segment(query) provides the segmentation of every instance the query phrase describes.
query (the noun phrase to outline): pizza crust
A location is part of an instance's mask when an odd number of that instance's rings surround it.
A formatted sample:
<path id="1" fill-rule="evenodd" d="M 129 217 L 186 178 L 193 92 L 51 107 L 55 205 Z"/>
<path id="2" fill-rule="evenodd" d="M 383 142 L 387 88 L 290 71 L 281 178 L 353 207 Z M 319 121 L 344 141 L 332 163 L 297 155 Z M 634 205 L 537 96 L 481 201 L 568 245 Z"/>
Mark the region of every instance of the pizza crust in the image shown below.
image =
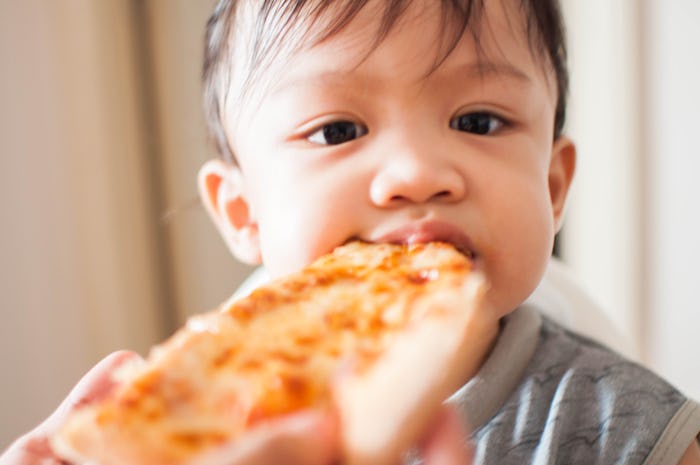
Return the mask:
<path id="1" fill-rule="evenodd" d="M 461 289 L 441 295 L 439 299 L 427 299 L 419 304 L 429 306 L 426 312 L 437 316 L 419 322 L 396 338 L 386 352 L 367 372 L 350 375 L 338 382 L 336 390 L 336 405 L 340 413 L 340 428 L 347 465 L 373 464 L 382 465 L 396 465 L 402 453 L 415 444 L 438 412 L 442 403 L 477 371 L 480 362 L 471 355 L 490 343 L 489 330 L 475 327 L 481 325 L 484 319 L 479 313 L 482 309 L 479 304 L 485 290 L 483 278 L 477 274 L 472 274 Z M 480 340 L 470 339 L 470 335 L 481 335 Z"/>

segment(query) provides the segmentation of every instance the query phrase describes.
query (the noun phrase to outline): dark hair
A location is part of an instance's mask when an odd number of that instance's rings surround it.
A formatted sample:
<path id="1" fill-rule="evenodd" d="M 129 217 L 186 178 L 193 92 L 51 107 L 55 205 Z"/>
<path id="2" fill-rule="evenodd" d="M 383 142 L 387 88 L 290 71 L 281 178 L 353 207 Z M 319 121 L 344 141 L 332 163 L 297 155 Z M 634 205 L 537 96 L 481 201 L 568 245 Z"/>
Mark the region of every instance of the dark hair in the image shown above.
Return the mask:
<path id="1" fill-rule="evenodd" d="M 243 94 L 262 70 L 276 57 L 282 44 L 294 49 L 306 41 L 316 44 L 341 32 L 370 0 L 247 0 L 257 6 L 251 30 L 255 36 L 250 38 L 247 71 L 242 88 Z M 223 124 L 223 111 L 234 70 L 232 59 L 235 36 L 232 36 L 234 24 L 242 13 L 242 7 L 246 0 L 220 0 L 207 23 L 203 69 L 204 103 L 205 115 L 210 132 L 222 157 L 233 163 L 235 158 L 227 140 Z M 557 98 L 554 126 L 554 139 L 560 136 L 564 126 L 569 79 L 564 25 L 558 0 L 499 0 L 517 2 L 525 19 L 524 30 L 533 56 L 544 61 L 547 66 L 551 66 L 556 76 Z M 450 54 L 466 31 L 470 32 L 479 48 L 480 17 L 486 0 L 441 0 L 445 48 L 435 67 Z M 380 44 L 413 0 L 384 0 L 386 4 L 374 45 Z M 313 25 L 324 20 L 322 27 L 310 28 L 299 37 L 299 23 Z M 309 35 L 312 29 L 317 33 Z"/>

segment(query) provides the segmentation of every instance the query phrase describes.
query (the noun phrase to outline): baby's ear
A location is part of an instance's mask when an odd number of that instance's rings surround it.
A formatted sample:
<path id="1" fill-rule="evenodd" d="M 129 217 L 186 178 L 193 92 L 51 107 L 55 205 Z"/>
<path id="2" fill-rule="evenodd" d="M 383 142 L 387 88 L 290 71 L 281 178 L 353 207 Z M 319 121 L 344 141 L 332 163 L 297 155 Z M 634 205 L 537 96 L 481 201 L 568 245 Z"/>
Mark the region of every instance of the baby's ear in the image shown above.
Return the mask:
<path id="1" fill-rule="evenodd" d="M 554 141 L 552 153 L 552 158 L 550 162 L 548 181 L 554 221 L 556 231 L 560 230 L 563 219 L 564 212 L 568 195 L 574 175 L 576 164 L 576 149 L 574 144 L 568 137 L 561 136 Z"/>
<path id="2" fill-rule="evenodd" d="M 199 172 L 198 181 L 198 186 L 201 199 L 209 215 L 232 253 L 242 262 L 254 265 L 261 264 L 258 226 L 251 214 L 250 205 L 244 194 L 242 173 L 238 167 L 220 160 L 210 160 L 203 165 Z"/>

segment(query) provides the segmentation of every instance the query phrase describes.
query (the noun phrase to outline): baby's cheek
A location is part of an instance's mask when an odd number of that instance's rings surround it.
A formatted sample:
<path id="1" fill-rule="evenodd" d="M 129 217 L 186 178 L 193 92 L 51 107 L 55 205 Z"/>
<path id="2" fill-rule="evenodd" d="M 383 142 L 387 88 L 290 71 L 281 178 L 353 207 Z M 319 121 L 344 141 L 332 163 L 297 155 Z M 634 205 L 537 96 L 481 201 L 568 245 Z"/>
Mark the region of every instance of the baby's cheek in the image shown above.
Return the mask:
<path id="1" fill-rule="evenodd" d="M 322 218 L 308 217 L 298 215 L 286 221 L 276 223 L 267 239 L 263 245 L 263 259 L 266 267 L 272 277 L 283 276 L 300 270 L 314 261 L 321 256 L 332 251 L 345 241 L 340 238 L 345 237 L 334 234 L 334 229 L 325 225 Z"/>
<path id="2" fill-rule="evenodd" d="M 551 242 L 545 229 L 540 227 L 538 232 L 522 229 L 520 234 L 504 237 L 499 247 L 493 248 L 493 254 L 490 258 L 485 256 L 485 268 L 492 286 L 492 301 L 497 311 L 507 313 L 513 310 L 529 297 L 539 283 L 547 265 L 551 251 Z"/>

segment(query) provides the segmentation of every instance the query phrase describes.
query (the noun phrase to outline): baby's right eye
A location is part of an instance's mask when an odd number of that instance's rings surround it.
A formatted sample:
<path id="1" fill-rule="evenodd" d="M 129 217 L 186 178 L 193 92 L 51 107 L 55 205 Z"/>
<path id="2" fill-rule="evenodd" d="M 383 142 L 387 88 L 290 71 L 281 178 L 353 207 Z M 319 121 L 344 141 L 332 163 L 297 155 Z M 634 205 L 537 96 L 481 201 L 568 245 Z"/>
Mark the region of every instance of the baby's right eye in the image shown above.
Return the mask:
<path id="1" fill-rule="evenodd" d="M 368 131 L 365 126 L 349 121 L 335 121 L 324 125 L 310 134 L 307 138 L 308 141 L 319 145 L 338 145 L 355 139 L 365 135 Z"/>

